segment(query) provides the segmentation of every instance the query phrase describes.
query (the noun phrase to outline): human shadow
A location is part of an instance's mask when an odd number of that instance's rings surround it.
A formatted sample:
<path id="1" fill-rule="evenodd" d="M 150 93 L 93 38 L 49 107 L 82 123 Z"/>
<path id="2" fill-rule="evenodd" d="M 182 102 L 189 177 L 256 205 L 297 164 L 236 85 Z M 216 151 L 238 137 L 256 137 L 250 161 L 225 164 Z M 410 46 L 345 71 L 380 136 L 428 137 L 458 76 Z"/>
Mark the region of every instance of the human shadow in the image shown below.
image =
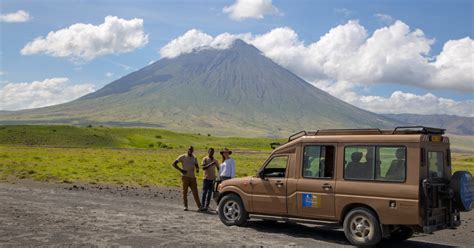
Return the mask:
<path id="1" fill-rule="evenodd" d="M 304 238 L 327 242 L 339 245 L 344 245 L 348 246 L 352 245 L 347 240 L 341 227 L 336 225 L 331 225 L 319 226 L 312 225 L 271 221 L 253 220 L 248 222 L 247 227 L 260 232 L 282 234 L 297 238 Z M 441 244 L 437 244 L 416 240 L 397 241 L 385 239 L 384 238 L 377 247 L 399 247 L 403 246 L 405 248 L 425 247 L 434 248 L 447 248 L 456 247 L 458 246 L 453 246 Z"/>

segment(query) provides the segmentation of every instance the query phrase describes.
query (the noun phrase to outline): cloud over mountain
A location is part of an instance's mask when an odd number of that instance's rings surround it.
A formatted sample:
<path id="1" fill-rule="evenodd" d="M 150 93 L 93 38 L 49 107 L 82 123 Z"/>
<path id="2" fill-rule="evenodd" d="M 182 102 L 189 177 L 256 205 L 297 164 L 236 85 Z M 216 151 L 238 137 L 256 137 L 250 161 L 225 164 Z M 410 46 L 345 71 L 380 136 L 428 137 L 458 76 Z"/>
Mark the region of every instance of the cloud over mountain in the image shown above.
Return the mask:
<path id="1" fill-rule="evenodd" d="M 97 25 L 81 23 L 77 23 L 63 29 L 49 32 L 46 37 L 38 37 L 25 45 L 21 51 L 21 55 L 46 54 L 55 57 L 60 57 L 69 58 L 75 60 L 91 60 L 101 55 L 123 53 L 129 52 L 148 44 L 148 35 L 144 33 L 143 24 L 143 19 L 136 18 L 128 20 L 122 19 L 115 16 L 107 16 L 102 24 Z"/>
<path id="2" fill-rule="evenodd" d="M 38 81 L 18 83 L 8 83 L 1 88 L 0 89 L 0 110 L 15 110 L 48 106 L 62 103 L 70 101 L 95 90 L 95 86 L 91 84 L 72 84 L 68 78 L 49 78 L 42 81 Z"/>
<path id="3" fill-rule="evenodd" d="M 401 21 L 397 21 L 391 25 L 375 30 L 373 34 L 369 35 L 366 29 L 357 21 L 353 20 L 333 28 L 317 41 L 306 45 L 304 41 L 300 40 L 297 33 L 289 27 L 276 28 L 267 33 L 258 35 L 248 34 L 234 34 L 224 33 L 214 37 L 197 30 L 191 30 L 167 44 L 160 52 L 163 57 L 168 57 L 191 52 L 195 49 L 216 48 L 226 48 L 237 38 L 242 39 L 258 48 L 268 57 L 291 70 L 309 81 L 323 80 L 342 81 L 349 81 L 356 84 L 394 83 L 412 85 L 429 89 L 438 88 L 474 91 L 473 82 L 472 64 L 474 53 L 474 41 L 468 37 L 458 40 L 450 40 L 445 44 L 443 49 L 433 62 L 428 55 L 435 39 L 427 38 L 420 29 L 411 30 L 409 26 Z"/>
<path id="4" fill-rule="evenodd" d="M 470 37 L 446 42 L 441 52 L 434 59 L 429 55 L 434 39 L 427 37 L 421 29 L 412 30 L 407 24 L 399 20 L 390 25 L 377 29 L 371 35 L 357 20 L 352 20 L 332 28 L 316 42 L 306 44 L 293 29 L 286 27 L 276 28 L 264 34 L 234 34 L 224 33 L 213 37 L 199 30 L 191 30 L 167 44 L 160 52 L 163 57 L 174 57 L 197 50 L 214 48 L 224 49 L 230 46 L 235 39 L 242 39 L 255 46 L 275 62 L 289 69 L 301 77 L 334 95 L 357 106 L 381 113 L 391 113 L 396 100 L 417 99 L 421 110 L 427 113 L 443 113 L 450 114 L 454 111 L 460 111 L 470 116 L 474 114 L 469 110 L 473 102 L 459 101 L 437 97 L 433 94 L 425 95 L 417 95 L 401 92 L 394 92 L 389 98 L 376 96 L 361 96 L 356 93 L 357 88 L 387 83 L 402 84 L 430 89 L 445 89 L 474 92 L 473 60 L 474 52 L 474 42 Z M 398 111 L 405 112 L 409 109 L 400 107 Z M 456 108 L 446 108 L 448 102 Z M 378 108 L 370 107 L 370 102 L 374 103 Z M 394 106 L 403 106 L 402 103 Z"/>

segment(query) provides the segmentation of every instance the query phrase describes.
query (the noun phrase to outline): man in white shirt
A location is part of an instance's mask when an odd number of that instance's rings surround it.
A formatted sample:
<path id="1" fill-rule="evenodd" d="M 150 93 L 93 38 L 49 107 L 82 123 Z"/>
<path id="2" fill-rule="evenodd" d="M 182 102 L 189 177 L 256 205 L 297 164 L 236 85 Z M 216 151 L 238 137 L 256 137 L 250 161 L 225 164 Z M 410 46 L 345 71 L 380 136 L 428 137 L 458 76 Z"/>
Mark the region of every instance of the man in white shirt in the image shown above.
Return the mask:
<path id="1" fill-rule="evenodd" d="M 234 159 L 229 156 L 232 154 L 232 151 L 227 148 L 225 148 L 219 153 L 221 154 L 223 158 L 223 162 L 220 166 L 219 173 L 220 179 L 223 181 L 235 177 L 235 163 Z"/>

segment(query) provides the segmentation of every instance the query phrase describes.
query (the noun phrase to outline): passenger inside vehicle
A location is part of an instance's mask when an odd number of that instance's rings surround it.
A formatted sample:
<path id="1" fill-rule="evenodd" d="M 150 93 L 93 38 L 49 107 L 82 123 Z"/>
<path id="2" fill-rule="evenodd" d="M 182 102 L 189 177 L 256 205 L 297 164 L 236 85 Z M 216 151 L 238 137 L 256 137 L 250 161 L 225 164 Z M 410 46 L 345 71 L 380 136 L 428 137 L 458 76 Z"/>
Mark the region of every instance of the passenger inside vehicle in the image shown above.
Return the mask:
<path id="1" fill-rule="evenodd" d="M 401 181 L 404 179 L 405 175 L 405 163 L 406 163 L 405 159 L 406 155 L 405 150 L 404 148 L 400 148 L 396 150 L 396 159 L 392 161 L 390 167 L 387 172 L 385 178 L 386 180 Z"/>
<path id="2" fill-rule="evenodd" d="M 334 146 L 306 146 L 304 151 L 303 162 L 303 176 L 311 178 L 332 178 L 334 174 L 334 160 L 335 150 Z"/>
<path id="3" fill-rule="evenodd" d="M 353 152 L 351 155 L 351 160 L 347 165 L 345 169 L 345 176 L 346 178 L 355 179 L 359 179 L 363 178 L 363 173 L 361 172 L 362 164 L 360 161 L 362 159 L 363 155 L 363 153 L 361 152 Z"/>
<path id="4" fill-rule="evenodd" d="M 381 160 L 377 160 L 375 159 L 375 155 L 374 148 L 369 148 L 365 156 L 366 160 L 366 161 L 364 164 L 364 169 L 368 170 L 372 170 L 372 166 L 375 163 L 376 178 L 380 178 Z M 370 176 L 370 172 L 369 175 L 367 176 Z"/>

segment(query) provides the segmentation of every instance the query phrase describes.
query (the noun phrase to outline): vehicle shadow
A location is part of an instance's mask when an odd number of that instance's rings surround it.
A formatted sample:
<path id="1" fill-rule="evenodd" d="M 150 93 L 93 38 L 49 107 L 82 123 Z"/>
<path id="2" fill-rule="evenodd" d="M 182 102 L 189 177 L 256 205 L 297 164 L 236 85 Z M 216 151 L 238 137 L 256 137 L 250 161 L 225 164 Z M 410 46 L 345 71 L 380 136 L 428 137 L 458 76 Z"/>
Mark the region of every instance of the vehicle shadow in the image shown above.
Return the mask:
<path id="1" fill-rule="evenodd" d="M 260 232 L 282 234 L 298 238 L 305 238 L 328 242 L 333 244 L 350 246 L 351 244 L 347 240 L 340 226 L 331 225 L 325 226 L 320 226 L 301 224 L 270 221 L 253 220 L 248 222 L 247 227 Z M 377 247 L 399 247 L 403 246 L 405 248 L 425 247 L 434 248 L 447 248 L 456 247 L 458 246 L 453 246 L 441 244 L 435 244 L 433 243 L 415 240 L 400 241 L 396 241 L 384 239 Z"/>

